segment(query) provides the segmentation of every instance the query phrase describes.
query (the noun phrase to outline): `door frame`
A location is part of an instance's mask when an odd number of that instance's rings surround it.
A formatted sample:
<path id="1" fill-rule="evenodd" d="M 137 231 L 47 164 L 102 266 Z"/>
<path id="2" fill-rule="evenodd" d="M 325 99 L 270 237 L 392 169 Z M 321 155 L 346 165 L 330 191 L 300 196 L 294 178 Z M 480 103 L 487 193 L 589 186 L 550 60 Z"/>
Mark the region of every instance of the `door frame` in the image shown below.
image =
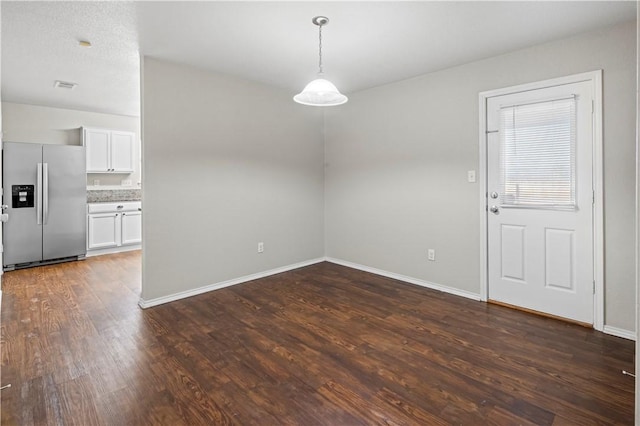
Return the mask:
<path id="1" fill-rule="evenodd" d="M 479 167 L 480 245 L 480 260 L 481 300 L 487 302 L 489 290 L 488 269 L 488 237 L 487 146 L 487 104 L 488 98 L 549 87 L 584 82 L 591 82 L 593 89 L 593 161 L 592 165 L 593 175 L 592 187 L 594 191 L 593 218 L 593 226 L 592 233 L 593 237 L 594 273 L 594 320 L 593 327 L 600 332 L 604 330 L 604 268 L 603 173 L 603 137 L 602 108 L 602 70 L 593 71 L 482 92 L 479 95 Z"/>

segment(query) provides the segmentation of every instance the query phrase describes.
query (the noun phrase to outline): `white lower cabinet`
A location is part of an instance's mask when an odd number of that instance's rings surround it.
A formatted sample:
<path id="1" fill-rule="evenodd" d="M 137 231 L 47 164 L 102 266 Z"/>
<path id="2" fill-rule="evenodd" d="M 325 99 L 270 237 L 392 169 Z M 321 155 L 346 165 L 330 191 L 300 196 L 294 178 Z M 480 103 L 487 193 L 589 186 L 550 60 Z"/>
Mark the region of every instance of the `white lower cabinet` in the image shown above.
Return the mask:
<path id="1" fill-rule="evenodd" d="M 142 214 L 141 211 L 133 212 L 123 212 L 121 215 L 121 244 L 124 245 L 141 243 L 142 239 L 141 230 L 141 218 Z"/>
<path id="2" fill-rule="evenodd" d="M 119 213 L 98 213 L 96 214 L 88 214 L 88 243 L 87 250 L 112 247 L 118 247 L 121 243 L 120 232 L 118 232 L 121 227 L 121 219 Z"/>
<path id="3" fill-rule="evenodd" d="M 141 225 L 141 202 L 122 202 L 120 203 L 102 203 L 88 204 L 87 227 L 87 250 L 111 249 L 126 246 L 140 244 L 142 240 Z"/>

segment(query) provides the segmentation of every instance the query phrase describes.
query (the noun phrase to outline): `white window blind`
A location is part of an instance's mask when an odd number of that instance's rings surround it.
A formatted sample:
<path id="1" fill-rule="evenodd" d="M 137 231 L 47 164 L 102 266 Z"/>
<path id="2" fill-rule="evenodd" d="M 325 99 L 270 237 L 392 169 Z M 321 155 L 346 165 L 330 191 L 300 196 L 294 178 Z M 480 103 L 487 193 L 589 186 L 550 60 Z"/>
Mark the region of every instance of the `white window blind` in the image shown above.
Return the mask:
<path id="1" fill-rule="evenodd" d="M 500 153 L 501 203 L 503 207 L 521 207 L 555 209 L 576 209 L 576 174 L 575 163 L 576 141 L 576 98 L 562 99 L 502 108 L 500 114 Z"/>

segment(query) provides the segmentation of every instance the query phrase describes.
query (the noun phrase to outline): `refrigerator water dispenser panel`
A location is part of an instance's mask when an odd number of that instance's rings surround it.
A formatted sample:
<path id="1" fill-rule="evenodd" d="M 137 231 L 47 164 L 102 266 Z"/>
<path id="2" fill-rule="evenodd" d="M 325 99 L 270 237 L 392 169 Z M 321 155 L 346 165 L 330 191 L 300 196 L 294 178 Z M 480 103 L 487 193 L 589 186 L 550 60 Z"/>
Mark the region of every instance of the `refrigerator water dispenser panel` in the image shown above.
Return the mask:
<path id="1" fill-rule="evenodd" d="M 12 208 L 33 208 L 35 204 L 34 203 L 35 185 L 12 185 Z"/>

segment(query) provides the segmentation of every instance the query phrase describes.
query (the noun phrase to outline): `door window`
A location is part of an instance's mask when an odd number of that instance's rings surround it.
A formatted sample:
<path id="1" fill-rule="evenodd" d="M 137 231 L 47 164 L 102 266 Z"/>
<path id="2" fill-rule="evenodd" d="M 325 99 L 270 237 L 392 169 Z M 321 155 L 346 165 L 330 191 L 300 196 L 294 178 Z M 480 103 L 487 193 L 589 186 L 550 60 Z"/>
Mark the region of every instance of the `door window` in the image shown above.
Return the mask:
<path id="1" fill-rule="evenodd" d="M 504 107 L 500 111 L 500 159 L 501 203 L 502 207 L 518 207 L 568 210 L 576 208 L 576 167 L 575 162 L 576 140 L 576 98 L 571 98 Z"/>

